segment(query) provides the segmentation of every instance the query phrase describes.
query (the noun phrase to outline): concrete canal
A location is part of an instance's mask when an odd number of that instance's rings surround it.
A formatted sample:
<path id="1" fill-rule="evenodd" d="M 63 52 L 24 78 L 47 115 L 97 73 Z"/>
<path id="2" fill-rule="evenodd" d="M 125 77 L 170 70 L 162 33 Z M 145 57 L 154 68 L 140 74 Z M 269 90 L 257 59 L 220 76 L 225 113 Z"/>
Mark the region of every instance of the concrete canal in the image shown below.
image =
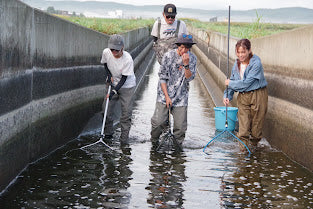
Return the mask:
<path id="1" fill-rule="evenodd" d="M 180 153 L 159 153 L 152 149 L 149 139 L 150 135 L 150 120 L 154 110 L 156 95 L 158 63 L 145 76 L 144 84 L 136 98 L 133 114 L 133 124 L 130 135 L 130 146 L 120 146 L 118 142 L 119 129 L 112 142 L 106 141 L 116 151 L 111 151 L 102 144 L 98 143 L 84 150 L 79 148 L 99 140 L 101 121 L 100 115 L 95 115 L 79 137 L 53 152 L 48 156 L 29 165 L 0 196 L 0 208 L 184 208 L 188 209 L 211 208 L 313 208 L 313 174 L 306 169 L 293 162 L 282 153 L 271 148 L 264 138 L 255 153 L 249 157 L 245 154 L 239 152 L 237 141 L 227 140 L 217 141 L 208 147 L 205 154 L 202 150 L 206 144 L 215 134 L 213 104 L 198 78 L 191 82 L 188 115 L 188 128 L 184 145 L 184 151 Z"/>

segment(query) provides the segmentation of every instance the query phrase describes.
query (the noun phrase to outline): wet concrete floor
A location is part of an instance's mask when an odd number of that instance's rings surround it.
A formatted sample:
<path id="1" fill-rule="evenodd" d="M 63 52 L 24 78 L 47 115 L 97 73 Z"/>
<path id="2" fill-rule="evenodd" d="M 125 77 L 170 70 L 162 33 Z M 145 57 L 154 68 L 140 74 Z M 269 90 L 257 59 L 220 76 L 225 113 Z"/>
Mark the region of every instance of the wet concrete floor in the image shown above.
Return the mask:
<path id="1" fill-rule="evenodd" d="M 0 197 L 0 208 L 184 208 L 189 209 L 210 208 L 313 208 L 313 174 L 289 159 L 282 153 L 270 147 L 265 139 L 261 141 L 260 146 L 253 155 L 249 156 L 245 153 L 241 153 L 237 142 L 229 138 L 223 138 L 216 140 L 203 153 L 203 147 L 216 135 L 215 130 L 213 104 L 198 78 L 191 82 L 188 115 L 188 127 L 183 152 L 157 152 L 152 148 L 149 140 L 150 120 L 154 110 L 156 95 L 158 64 L 155 64 L 144 80 L 145 84 L 135 102 L 133 114 L 133 124 L 130 135 L 130 146 L 121 146 L 118 141 L 119 130 L 116 131 L 113 141 L 104 141 L 114 149 L 113 152 L 101 143 L 97 143 L 84 149 L 79 148 L 98 141 L 101 127 L 101 117 L 96 115 L 85 130 L 79 137 L 42 159 L 29 165 Z"/>

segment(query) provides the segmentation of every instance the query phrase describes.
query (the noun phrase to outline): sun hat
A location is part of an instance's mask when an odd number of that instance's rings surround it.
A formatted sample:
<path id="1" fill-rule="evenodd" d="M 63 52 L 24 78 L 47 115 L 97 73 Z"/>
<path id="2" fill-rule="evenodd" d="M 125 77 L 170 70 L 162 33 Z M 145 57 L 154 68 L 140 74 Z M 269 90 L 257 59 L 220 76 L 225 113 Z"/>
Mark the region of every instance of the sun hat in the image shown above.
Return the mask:
<path id="1" fill-rule="evenodd" d="M 177 14 L 176 10 L 176 6 L 173 4 L 166 4 L 164 7 L 164 14 L 167 15 L 175 16 Z"/>
<path id="2" fill-rule="evenodd" d="M 192 45 L 197 43 L 193 42 L 193 38 L 192 35 L 188 35 L 183 33 L 181 34 L 179 34 L 179 35 L 176 42 L 174 43 L 177 44 L 181 44 Z"/>
<path id="3" fill-rule="evenodd" d="M 111 35 L 108 42 L 108 48 L 117 50 L 121 50 L 124 46 L 124 41 L 122 36 L 117 34 L 113 34 L 115 35 Z"/>

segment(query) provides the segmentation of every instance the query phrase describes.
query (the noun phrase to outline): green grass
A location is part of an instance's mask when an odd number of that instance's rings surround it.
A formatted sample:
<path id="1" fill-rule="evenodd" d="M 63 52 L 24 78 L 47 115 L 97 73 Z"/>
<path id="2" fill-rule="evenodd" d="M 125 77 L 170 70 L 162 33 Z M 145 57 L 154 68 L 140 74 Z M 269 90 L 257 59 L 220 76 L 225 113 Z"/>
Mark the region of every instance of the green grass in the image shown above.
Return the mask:
<path id="1" fill-rule="evenodd" d="M 109 35 L 114 34 L 118 34 L 122 33 L 142 27 L 151 27 L 155 21 L 155 19 L 115 19 L 97 18 L 75 17 L 70 17 L 57 15 L 60 17 L 70 21 L 86 27 Z M 235 37 L 242 38 L 247 38 L 249 39 L 261 37 L 278 33 L 296 28 L 306 26 L 299 24 L 282 24 L 262 23 L 261 19 L 256 12 L 257 19 L 251 23 L 246 23 L 232 22 L 230 28 L 230 35 Z M 199 29 L 219 32 L 227 35 L 228 29 L 228 22 L 203 22 L 196 19 L 182 18 L 186 23 L 191 26 Z"/>
<path id="2" fill-rule="evenodd" d="M 59 16 L 58 14 L 58 16 L 67 20 L 78 24 L 91 29 L 110 35 L 113 34 L 118 34 L 122 33 L 142 27 L 149 27 L 151 28 L 155 20 L 153 19 L 115 19 L 97 18 L 75 17 Z"/>
<path id="3" fill-rule="evenodd" d="M 306 26 L 301 24 L 278 24 L 266 23 L 262 23 L 259 17 L 255 22 L 249 23 L 231 22 L 230 27 L 230 35 L 234 37 L 251 39 L 270 35 L 280 33 L 284 31 L 290 30 L 301 27 Z M 220 32 L 220 33 L 227 34 L 228 32 L 228 22 L 202 22 L 198 20 L 194 19 L 183 19 L 186 23 L 192 26 L 192 27 L 204 30 Z"/>

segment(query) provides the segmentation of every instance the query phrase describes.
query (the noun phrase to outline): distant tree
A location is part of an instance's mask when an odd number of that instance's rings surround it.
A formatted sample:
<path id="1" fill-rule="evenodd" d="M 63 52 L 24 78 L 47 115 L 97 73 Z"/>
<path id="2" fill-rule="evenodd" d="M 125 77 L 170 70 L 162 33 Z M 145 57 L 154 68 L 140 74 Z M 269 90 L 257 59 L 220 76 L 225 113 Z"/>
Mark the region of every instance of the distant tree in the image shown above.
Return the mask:
<path id="1" fill-rule="evenodd" d="M 75 10 L 72 14 L 72 16 L 76 17 L 77 16 Z"/>
<path id="2" fill-rule="evenodd" d="M 56 12 L 53 6 L 49 6 L 47 9 L 47 12 L 50 13 L 55 14 Z"/>

